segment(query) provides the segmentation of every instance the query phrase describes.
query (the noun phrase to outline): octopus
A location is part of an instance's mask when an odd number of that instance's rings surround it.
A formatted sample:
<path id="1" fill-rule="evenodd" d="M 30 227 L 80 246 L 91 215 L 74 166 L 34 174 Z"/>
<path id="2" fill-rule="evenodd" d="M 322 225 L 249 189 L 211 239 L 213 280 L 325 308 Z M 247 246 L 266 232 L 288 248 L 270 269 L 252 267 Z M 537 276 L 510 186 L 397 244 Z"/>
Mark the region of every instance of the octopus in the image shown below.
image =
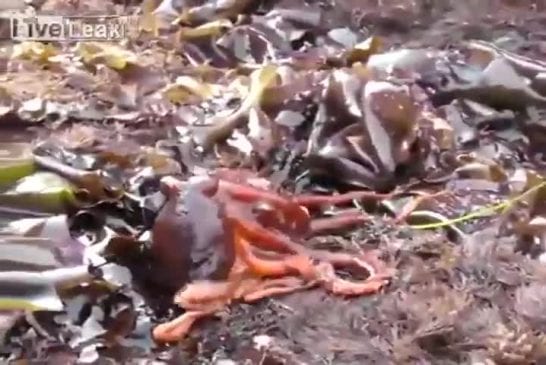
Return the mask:
<path id="1" fill-rule="evenodd" d="M 153 339 L 159 343 L 177 342 L 184 338 L 198 319 L 219 313 L 233 301 L 253 302 L 268 297 L 321 286 L 331 294 L 345 297 L 366 295 L 376 293 L 389 282 L 393 272 L 379 257 L 376 251 L 354 253 L 334 252 L 306 247 L 302 242 L 305 238 L 325 229 L 344 227 L 368 219 L 360 212 L 350 211 L 333 217 L 312 219 L 311 211 L 325 205 L 347 203 L 356 199 L 381 198 L 382 194 L 366 191 L 357 191 L 336 195 L 288 195 L 275 192 L 267 185 L 267 181 L 247 173 L 219 170 L 213 175 L 182 182 L 172 177 L 163 177 L 160 188 L 166 196 L 166 203 L 158 215 L 152 229 L 152 255 L 162 270 L 165 283 L 176 289 L 173 302 L 185 310 L 183 314 L 168 322 L 157 325 L 153 330 Z M 365 279 L 351 280 L 340 277 L 336 272 L 340 268 L 352 273 L 365 272 Z"/>

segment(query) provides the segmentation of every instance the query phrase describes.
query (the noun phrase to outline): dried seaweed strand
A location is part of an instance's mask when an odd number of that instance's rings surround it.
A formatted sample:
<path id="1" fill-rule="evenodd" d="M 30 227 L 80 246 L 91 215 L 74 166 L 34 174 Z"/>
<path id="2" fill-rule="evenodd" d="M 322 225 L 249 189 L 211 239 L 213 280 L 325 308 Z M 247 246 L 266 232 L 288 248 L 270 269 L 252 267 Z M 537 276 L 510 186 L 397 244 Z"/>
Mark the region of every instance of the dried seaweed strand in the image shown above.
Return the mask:
<path id="1" fill-rule="evenodd" d="M 493 205 L 487 206 L 477 211 L 470 213 L 442 222 L 431 223 L 414 225 L 409 226 L 416 229 L 429 229 L 440 228 L 464 222 L 490 214 L 499 211 L 503 211 L 513 206 L 517 202 L 521 200 L 529 195 L 534 192 L 546 186 L 546 181 L 545 181 L 527 190 L 518 196 L 512 199 L 507 199 L 500 203 Z"/>

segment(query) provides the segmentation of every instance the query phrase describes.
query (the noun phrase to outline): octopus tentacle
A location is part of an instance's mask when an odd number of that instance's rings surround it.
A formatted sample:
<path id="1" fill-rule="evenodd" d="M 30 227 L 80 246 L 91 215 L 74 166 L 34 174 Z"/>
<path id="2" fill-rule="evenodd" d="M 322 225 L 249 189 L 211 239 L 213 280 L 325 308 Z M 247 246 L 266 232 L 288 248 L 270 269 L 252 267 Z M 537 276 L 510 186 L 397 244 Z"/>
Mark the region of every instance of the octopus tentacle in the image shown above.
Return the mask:
<path id="1" fill-rule="evenodd" d="M 332 217 L 320 218 L 312 219 L 310 227 L 311 235 L 315 235 L 324 231 L 337 230 L 358 224 L 368 221 L 371 217 L 359 211 L 357 212 L 350 212 L 342 213 L 338 215 Z"/>
<path id="2" fill-rule="evenodd" d="M 269 204 L 274 208 L 281 212 L 289 221 L 283 223 L 283 228 L 289 229 L 295 233 L 303 234 L 309 229 L 310 217 L 309 212 L 302 206 L 291 200 L 276 193 L 250 186 L 244 185 L 222 180 L 220 185 L 223 192 L 228 194 L 230 198 L 238 202 L 249 203 L 265 202 Z"/>
<path id="3" fill-rule="evenodd" d="M 351 296 L 355 296 L 366 295 L 376 293 L 384 286 L 388 283 L 387 275 L 384 274 L 378 275 L 372 272 L 368 278 L 360 281 L 352 281 L 341 278 L 336 275 L 333 264 L 326 262 L 321 262 L 316 267 L 317 276 L 323 287 L 330 292 L 336 295 Z"/>
<path id="4" fill-rule="evenodd" d="M 214 313 L 214 311 L 189 311 L 168 322 L 157 325 L 153 330 L 152 335 L 155 341 L 166 343 L 178 341 L 186 336 L 195 322 L 199 319 Z"/>
<path id="5" fill-rule="evenodd" d="M 236 227 L 234 234 L 234 241 L 236 253 L 249 268 L 253 274 L 266 277 L 269 276 L 279 277 L 294 274 L 299 274 L 305 277 L 313 277 L 313 265 L 311 259 L 304 255 L 298 254 L 292 255 L 288 255 L 284 258 L 279 260 L 268 260 L 259 258 L 252 253 L 251 245 L 250 244 L 242 233 Z"/>
<path id="6" fill-rule="evenodd" d="M 247 238 L 248 241 L 252 242 L 252 245 L 260 248 L 266 250 L 288 253 L 304 253 L 305 249 L 304 247 L 294 242 L 282 233 L 267 229 L 256 223 L 251 221 L 243 221 L 237 220 L 233 223 L 237 224 L 240 234 Z"/>
<path id="7" fill-rule="evenodd" d="M 378 193 L 371 191 L 354 191 L 336 195 L 315 195 L 317 194 L 299 195 L 290 199 L 296 204 L 310 208 L 325 205 L 338 205 L 352 202 L 354 200 L 362 200 L 369 199 L 378 200 L 387 199 L 393 196 L 395 193 Z"/>
<path id="8" fill-rule="evenodd" d="M 226 180 L 220 177 L 199 185 L 205 195 L 224 207 L 223 223 L 231 237 L 235 258 L 227 279 L 222 281 L 193 281 L 177 294 L 174 301 L 188 311 L 168 323 L 158 325 L 153 331 L 153 338 L 159 342 L 173 342 L 185 337 L 196 320 L 219 311 L 233 300 L 240 299 L 249 302 L 276 295 L 289 293 L 319 285 L 335 295 L 353 296 L 375 293 L 387 284 L 392 274 L 374 252 L 358 255 L 308 248 L 292 239 L 330 229 L 337 229 L 363 222 L 370 217 L 358 211 L 348 211 L 336 216 L 312 221 L 308 209 L 322 205 L 348 203 L 355 199 L 383 199 L 394 194 L 380 194 L 368 191 L 360 191 L 331 196 L 305 195 L 288 198 L 265 189 L 246 185 L 235 179 Z M 366 279 L 353 281 L 339 277 L 336 273 L 336 268 L 358 269 L 368 274 Z M 162 181 L 167 187 L 175 186 L 169 190 L 172 198 L 180 194 L 182 189 L 169 179 Z M 265 207 L 259 203 L 266 203 Z"/>
<path id="9" fill-rule="evenodd" d="M 299 278 L 295 277 L 288 277 L 284 278 L 265 280 L 255 287 L 251 292 L 247 293 L 242 297 L 245 302 L 250 302 L 257 301 L 264 298 L 277 295 L 286 294 L 301 290 L 307 289 L 317 284 L 317 282 L 306 282 Z"/>
<path id="10" fill-rule="evenodd" d="M 374 251 L 356 257 L 345 253 L 334 253 L 326 251 L 313 251 L 313 255 L 321 261 L 315 266 L 315 272 L 317 279 L 326 290 L 336 295 L 351 296 L 372 294 L 378 292 L 382 287 L 386 285 L 393 274 L 392 270 L 387 268 Z M 368 276 L 366 279 L 355 281 L 344 279 L 338 276 L 335 271 L 335 267 L 344 268 L 356 267 L 367 272 Z"/>
<path id="11" fill-rule="evenodd" d="M 400 223 L 406 220 L 409 215 L 422 203 L 427 200 L 433 199 L 447 194 L 450 192 L 447 190 L 443 190 L 438 192 L 432 193 L 426 193 L 415 198 L 403 206 L 401 210 L 396 216 L 393 220 L 393 223 Z"/>

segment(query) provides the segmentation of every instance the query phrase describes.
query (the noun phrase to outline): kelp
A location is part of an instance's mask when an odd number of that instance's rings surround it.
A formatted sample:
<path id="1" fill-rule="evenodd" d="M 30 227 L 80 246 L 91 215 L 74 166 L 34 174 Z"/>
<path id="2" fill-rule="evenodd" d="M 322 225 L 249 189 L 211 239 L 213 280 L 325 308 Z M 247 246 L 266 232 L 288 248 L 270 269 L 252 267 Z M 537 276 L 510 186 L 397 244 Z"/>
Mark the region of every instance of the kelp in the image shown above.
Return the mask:
<path id="1" fill-rule="evenodd" d="M 17 234 L 24 246 L 27 239 L 31 248 L 35 242 L 38 248 L 49 249 L 51 254 L 58 261 L 60 266 L 67 267 L 82 264 L 84 263 L 83 256 L 85 245 L 71 228 L 77 221 L 78 216 L 71 219 L 65 215 L 60 215 L 43 218 L 30 218 L 14 220 L 7 225 L 1 232 L 9 236 L 12 235 L 11 240 L 17 242 Z M 28 259 L 32 256 L 23 255 L 22 259 Z"/>
<path id="2" fill-rule="evenodd" d="M 50 269 L 62 267 L 64 263 L 57 251 L 57 243 L 53 240 L 45 238 L 35 237 L 28 237 L 6 236 L 1 238 L 2 255 L 0 255 L 0 261 L 4 269 L 9 270 L 23 270 Z"/>
<path id="3" fill-rule="evenodd" d="M 197 143 L 205 149 L 209 149 L 217 142 L 228 137 L 233 131 L 237 127 L 244 123 L 244 119 L 253 107 L 258 107 L 261 100 L 262 96 L 270 85 L 273 85 L 277 77 L 276 67 L 272 65 L 268 65 L 253 72 L 250 76 L 250 88 L 248 94 L 238 109 L 229 115 L 224 117 L 213 117 L 205 123 L 210 125 L 195 127 L 195 138 Z"/>
<path id="4" fill-rule="evenodd" d="M 0 145 L 2 153 L 2 157 L 0 159 L 0 186 L 6 186 L 16 182 L 18 180 L 33 173 L 36 168 L 33 159 L 31 146 L 25 143 L 10 143 Z"/>
<path id="5" fill-rule="evenodd" d="M 393 182 L 396 169 L 422 153 L 418 136 L 419 109 L 410 88 L 383 81 L 363 81 L 356 76 L 342 71 L 337 71 L 330 80 L 324 95 L 324 107 L 317 113 L 316 128 L 313 132 L 308 149 L 308 163 L 312 169 L 330 173 L 333 168 L 341 182 L 361 186 L 376 188 L 380 185 L 387 187 Z M 347 126 L 335 134 L 333 132 L 339 129 L 344 122 Z"/>
<path id="6" fill-rule="evenodd" d="M 58 291 L 62 291 L 81 284 L 92 279 L 87 266 L 81 266 L 81 267 L 67 268 L 48 270 L 36 273 L 20 271 L 10 271 L 0 272 L 0 310 L 29 310 L 34 311 L 38 310 L 61 311 L 64 307 L 63 303 L 58 295 Z"/>

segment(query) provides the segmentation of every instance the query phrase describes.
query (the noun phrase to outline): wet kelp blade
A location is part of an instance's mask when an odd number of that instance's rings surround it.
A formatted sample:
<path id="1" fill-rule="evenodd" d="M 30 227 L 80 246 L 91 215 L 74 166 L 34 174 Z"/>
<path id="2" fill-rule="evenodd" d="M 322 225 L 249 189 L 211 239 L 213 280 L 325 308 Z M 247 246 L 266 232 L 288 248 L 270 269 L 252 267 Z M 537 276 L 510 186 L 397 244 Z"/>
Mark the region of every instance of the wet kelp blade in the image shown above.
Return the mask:
<path id="1" fill-rule="evenodd" d="M 63 213 L 67 206 L 75 202 L 72 185 L 65 179 L 55 174 L 47 172 L 40 171 L 24 177 L 18 180 L 12 187 L 0 194 L 0 207 L 32 211 L 52 213 Z"/>
<path id="2" fill-rule="evenodd" d="M 22 270 L 27 271 L 38 271 L 58 268 L 62 266 L 55 249 L 55 242 L 51 240 L 37 237 L 8 237 L 0 237 L 0 266 L 3 270 L 16 271 Z"/>
<path id="3" fill-rule="evenodd" d="M 11 244 L 19 245 L 17 250 L 31 250 L 27 252 L 38 249 L 43 250 L 42 254 L 48 257 L 53 256 L 56 263 L 53 268 L 67 267 L 81 265 L 83 261 L 85 246 L 78 237 L 74 237 L 70 229 L 68 217 L 64 215 L 42 218 L 30 218 L 14 220 L 1 230 L 0 232 L 9 236 L 5 238 Z M 32 256 L 28 256 L 30 261 Z M 49 250 L 49 254 L 45 253 Z"/>
<path id="4" fill-rule="evenodd" d="M 63 304 L 56 291 L 53 285 L 35 282 L 36 276 L 32 276 L 28 273 L 14 272 L 7 272 L 0 274 L 0 310 L 29 310 L 33 311 L 38 310 L 61 311 L 63 308 Z"/>
<path id="5" fill-rule="evenodd" d="M 23 143 L 1 143 L 0 148 L 0 186 L 2 190 L 0 194 L 0 209 L 4 210 L 55 213 L 64 212 L 66 205 L 74 202 L 74 197 L 72 193 L 72 188 L 69 182 L 58 176 L 48 172 L 36 171 L 36 166 L 30 145 Z"/>
<path id="6" fill-rule="evenodd" d="M 75 286 L 88 281 L 92 278 L 88 270 L 87 266 L 74 267 L 76 268 L 50 270 L 39 272 L 34 272 L 12 271 L 0 272 L 0 310 L 29 310 L 34 311 L 38 310 L 57 311 L 62 311 L 64 306 L 59 294 L 62 289 Z"/>
<path id="7" fill-rule="evenodd" d="M 33 161 L 31 145 L 24 143 L 0 143 L 0 187 L 11 184 L 22 178 L 31 174 L 35 171 L 35 166 Z"/>
<path id="8" fill-rule="evenodd" d="M 34 155 L 34 161 L 36 165 L 50 173 L 56 174 L 80 189 L 87 192 L 90 198 L 93 198 L 98 200 L 106 198 L 112 198 L 121 197 L 122 191 L 116 187 L 110 186 L 103 175 L 103 171 L 101 170 L 88 171 L 72 167 L 62 161 L 56 159 L 49 156 Z"/>

